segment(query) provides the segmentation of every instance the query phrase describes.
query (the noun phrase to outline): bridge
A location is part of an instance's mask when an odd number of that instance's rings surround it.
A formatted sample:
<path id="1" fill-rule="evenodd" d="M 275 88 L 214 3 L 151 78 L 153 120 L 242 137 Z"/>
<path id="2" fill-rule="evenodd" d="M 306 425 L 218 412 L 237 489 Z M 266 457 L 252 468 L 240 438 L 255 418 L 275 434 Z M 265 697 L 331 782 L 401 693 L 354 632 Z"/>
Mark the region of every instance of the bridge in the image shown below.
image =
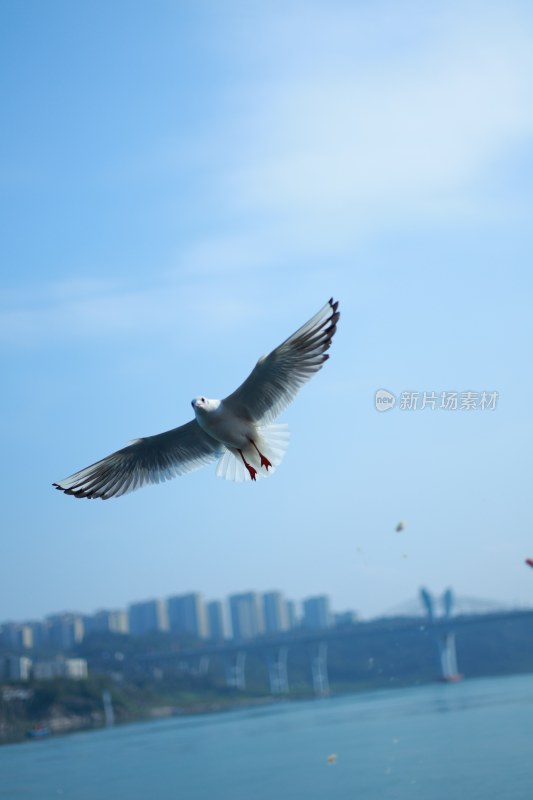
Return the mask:
<path id="1" fill-rule="evenodd" d="M 199 642 L 197 646 L 170 652 L 150 653 L 136 656 L 135 663 L 142 669 L 158 670 L 163 674 L 185 673 L 195 676 L 206 676 L 214 660 L 222 660 L 224 667 L 224 678 L 227 686 L 242 691 L 246 690 L 246 663 L 251 656 L 258 658 L 266 665 L 271 694 L 283 696 L 290 692 L 287 665 L 291 649 L 304 647 L 307 654 L 308 671 L 315 696 L 329 695 L 328 658 L 328 646 L 333 642 L 348 639 L 359 639 L 366 642 L 374 637 L 383 637 L 384 633 L 393 632 L 396 639 L 406 636 L 421 635 L 430 636 L 434 644 L 439 676 L 443 681 L 454 681 L 460 678 L 457 661 L 455 634 L 458 629 L 482 622 L 511 620 L 523 615 L 525 611 L 503 610 L 454 616 L 455 606 L 453 593 L 448 589 L 438 601 L 425 589 L 421 589 L 418 604 L 418 616 L 385 617 L 368 622 L 355 623 L 349 626 L 316 630 L 295 630 L 269 637 L 265 636 L 252 639 L 218 642 Z"/>
<path id="2" fill-rule="evenodd" d="M 448 601 L 448 592 L 451 592 L 452 602 L 450 611 L 451 617 L 464 616 L 469 616 L 481 614 L 490 614 L 504 612 L 513 612 L 518 610 L 515 605 L 485 598 L 476 598 L 457 594 L 448 589 L 439 597 L 432 596 L 434 615 L 438 617 L 439 611 L 446 614 L 446 605 Z M 427 609 L 424 601 L 421 596 L 422 589 L 418 595 L 406 602 L 397 605 L 389 609 L 380 616 L 388 618 L 393 617 L 426 617 Z"/>

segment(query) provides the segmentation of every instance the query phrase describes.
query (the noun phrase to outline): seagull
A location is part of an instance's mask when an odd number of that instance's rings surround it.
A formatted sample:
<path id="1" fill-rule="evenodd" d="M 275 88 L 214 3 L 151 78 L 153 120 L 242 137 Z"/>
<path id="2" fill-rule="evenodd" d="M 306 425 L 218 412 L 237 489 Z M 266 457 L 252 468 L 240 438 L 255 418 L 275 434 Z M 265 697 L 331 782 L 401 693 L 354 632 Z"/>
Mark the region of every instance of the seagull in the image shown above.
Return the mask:
<path id="1" fill-rule="evenodd" d="M 301 387 L 320 369 L 329 356 L 326 352 L 329 348 L 339 319 L 338 303 L 330 299 L 317 314 L 269 354 L 261 357 L 252 371 L 239 388 L 222 400 L 199 396 L 191 401 L 195 418 L 184 425 L 156 435 L 135 439 L 122 449 L 54 484 L 55 488 L 77 498 L 106 499 L 123 495 L 149 484 L 157 484 L 198 468 L 218 459 L 216 475 L 227 480 L 243 481 L 270 476 L 280 463 L 288 445 L 288 425 L 273 422 L 292 401 Z"/>

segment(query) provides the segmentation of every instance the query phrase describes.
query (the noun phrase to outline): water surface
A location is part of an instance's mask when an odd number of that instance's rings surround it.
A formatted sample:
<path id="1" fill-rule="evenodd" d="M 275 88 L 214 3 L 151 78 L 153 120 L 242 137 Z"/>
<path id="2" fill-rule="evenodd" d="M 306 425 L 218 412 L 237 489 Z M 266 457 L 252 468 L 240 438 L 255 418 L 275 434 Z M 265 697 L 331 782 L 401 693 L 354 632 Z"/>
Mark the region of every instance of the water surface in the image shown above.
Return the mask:
<path id="1" fill-rule="evenodd" d="M 226 800 L 323 800 L 333 798 L 340 800 L 466 800 L 530 800 L 533 796 L 533 674 L 382 691 L 192 717 L 174 718 L 0 747 L 0 798 L 47 800 L 66 798 L 70 800 Z M 330 754 L 337 754 L 336 763 L 328 764 Z"/>

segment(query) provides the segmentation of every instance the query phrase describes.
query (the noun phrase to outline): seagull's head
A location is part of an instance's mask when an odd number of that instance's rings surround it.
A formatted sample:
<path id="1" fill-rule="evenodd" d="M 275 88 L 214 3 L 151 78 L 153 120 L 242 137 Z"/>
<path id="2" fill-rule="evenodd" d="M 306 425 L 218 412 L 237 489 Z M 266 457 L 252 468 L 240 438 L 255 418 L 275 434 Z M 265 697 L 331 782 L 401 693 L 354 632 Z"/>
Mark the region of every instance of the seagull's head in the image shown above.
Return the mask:
<path id="1" fill-rule="evenodd" d="M 218 408 L 220 404 L 220 400 L 213 399 L 209 399 L 203 396 L 200 396 L 195 398 L 190 402 L 196 414 L 197 413 L 208 413 L 214 411 Z"/>

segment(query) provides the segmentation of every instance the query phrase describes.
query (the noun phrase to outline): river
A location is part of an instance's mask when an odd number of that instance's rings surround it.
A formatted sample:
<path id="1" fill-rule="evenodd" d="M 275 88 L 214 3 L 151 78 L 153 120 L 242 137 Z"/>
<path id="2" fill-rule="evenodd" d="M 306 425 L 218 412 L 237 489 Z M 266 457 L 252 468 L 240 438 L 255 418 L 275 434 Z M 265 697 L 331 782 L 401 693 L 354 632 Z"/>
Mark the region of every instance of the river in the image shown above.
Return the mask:
<path id="1" fill-rule="evenodd" d="M 408 800 L 530 800 L 533 796 L 533 674 L 360 693 L 311 701 L 297 701 L 215 714 L 170 718 L 0 747 L 0 798 L 47 800 L 214 800 Z"/>

